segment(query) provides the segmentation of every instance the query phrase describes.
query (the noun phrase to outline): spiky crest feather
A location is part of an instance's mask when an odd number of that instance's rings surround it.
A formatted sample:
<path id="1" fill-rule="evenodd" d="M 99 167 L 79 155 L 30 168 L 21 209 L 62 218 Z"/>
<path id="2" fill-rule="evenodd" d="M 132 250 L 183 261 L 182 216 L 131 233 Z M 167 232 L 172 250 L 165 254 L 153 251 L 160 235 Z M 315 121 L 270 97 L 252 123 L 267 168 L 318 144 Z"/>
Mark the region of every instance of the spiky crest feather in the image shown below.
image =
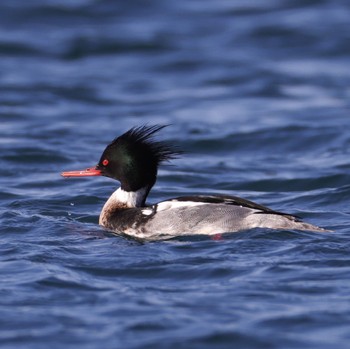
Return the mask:
<path id="1" fill-rule="evenodd" d="M 151 155 L 153 160 L 156 161 L 157 165 L 163 162 L 169 161 L 175 158 L 183 153 L 182 151 L 164 141 L 155 141 L 153 135 L 169 125 L 145 125 L 141 126 L 132 128 L 122 135 L 114 139 L 110 145 L 112 146 L 119 143 L 134 147 L 139 148 Z"/>

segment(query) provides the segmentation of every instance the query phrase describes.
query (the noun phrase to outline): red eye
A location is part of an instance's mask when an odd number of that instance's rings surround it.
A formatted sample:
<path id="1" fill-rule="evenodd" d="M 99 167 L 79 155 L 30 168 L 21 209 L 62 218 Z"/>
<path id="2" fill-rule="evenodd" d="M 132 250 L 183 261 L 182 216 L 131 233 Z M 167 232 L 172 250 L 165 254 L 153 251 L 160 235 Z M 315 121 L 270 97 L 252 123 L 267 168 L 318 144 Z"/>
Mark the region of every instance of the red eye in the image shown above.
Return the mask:
<path id="1" fill-rule="evenodd" d="M 104 159 L 102 163 L 104 166 L 107 166 L 109 162 L 107 159 Z"/>

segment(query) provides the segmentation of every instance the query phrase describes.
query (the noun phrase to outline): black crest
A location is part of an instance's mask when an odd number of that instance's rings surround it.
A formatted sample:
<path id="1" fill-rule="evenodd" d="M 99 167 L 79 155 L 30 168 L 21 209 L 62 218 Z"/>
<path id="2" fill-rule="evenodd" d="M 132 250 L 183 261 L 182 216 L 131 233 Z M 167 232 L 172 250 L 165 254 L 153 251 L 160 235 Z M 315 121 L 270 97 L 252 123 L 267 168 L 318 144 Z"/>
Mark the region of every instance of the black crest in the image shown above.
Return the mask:
<path id="1" fill-rule="evenodd" d="M 144 187 L 150 187 L 156 182 L 157 171 L 158 165 L 163 162 L 176 158 L 182 152 L 166 142 L 154 140 L 154 135 L 166 126 L 160 125 L 150 126 L 146 125 L 138 127 L 134 127 L 122 135 L 116 138 L 108 145 L 103 153 L 99 162 L 98 167 L 105 176 L 117 179 L 121 182 L 122 189 L 130 191 L 134 191 Z"/>
<path id="2" fill-rule="evenodd" d="M 124 144 L 132 149 L 141 151 L 149 156 L 158 164 L 162 162 L 169 161 L 175 158 L 183 152 L 173 146 L 168 144 L 167 142 L 154 140 L 154 135 L 159 131 L 166 127 L 168 125 L 154 125 L 152 126 L 144 125 L 139 127 L 134 127 L 122 135 L 116 138 L 111 144 L 112 145 L 115 143 Z"/>

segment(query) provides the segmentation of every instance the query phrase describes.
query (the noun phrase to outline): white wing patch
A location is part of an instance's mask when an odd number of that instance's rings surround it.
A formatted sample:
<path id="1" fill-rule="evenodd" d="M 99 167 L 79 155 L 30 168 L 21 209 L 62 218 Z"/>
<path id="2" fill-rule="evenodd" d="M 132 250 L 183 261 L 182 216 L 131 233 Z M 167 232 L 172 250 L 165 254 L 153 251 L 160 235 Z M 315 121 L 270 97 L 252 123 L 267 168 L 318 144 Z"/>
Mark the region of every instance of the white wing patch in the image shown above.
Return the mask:
<path id="1" fill-rule="evenodd" d="M 184 201 L 170 200 L 172 201 L 167 201 L 161 202 L 158 204 L 157 205 L 157 212 L 167 210 L 183 207 L 191 207 L 203 205 L 204 205 L 208 204 L 204 202 Z"/>
<path id="2" fill-rule="evenodd" d="M 141 211 L 143 215 L 150 215 L 154 212 L 152 208 L 144 208 L 146 209 L 142 209 L 142 211 Z"/>

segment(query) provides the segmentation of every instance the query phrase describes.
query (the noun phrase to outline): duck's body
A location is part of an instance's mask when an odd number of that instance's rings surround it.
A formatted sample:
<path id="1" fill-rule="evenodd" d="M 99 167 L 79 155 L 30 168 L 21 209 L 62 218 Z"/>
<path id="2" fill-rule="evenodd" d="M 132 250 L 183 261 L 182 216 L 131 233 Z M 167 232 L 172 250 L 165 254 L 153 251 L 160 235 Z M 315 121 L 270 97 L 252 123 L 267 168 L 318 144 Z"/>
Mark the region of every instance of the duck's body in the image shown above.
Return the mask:
<path id="1" fill-rule="evenodd" d="M 128 197 L 119 188 L 109 199 L 104 206 L 100 215 L 99 224 L 114 232 L 120 232 L 133 237 L 146 240 L 158 240 L 171 238 L 176 236 L 191 235 L 214 235 L 229 232 L 236 232 L 259 227 L 264 228 L 288 230 L 307 230 L 323 232 L 326 230 L 310 224 L 302 222 L 294 216 L 273 211 L 267 208 L 234 196 L 214 195 L 185 196 L 163 201 L 153 205 L 138 207 L 129 204 L 122 199 Z"/>
<path id="2" fill-rule="evenodd" d="M 268 208 L 238 197 L 222 195 L 209 195 L 187 196 L 170 199 L 150 206 L 145 205 L 146 198 L 156 179 L 158 164 L 162 161 L 168 160 L 179 154 L 163 142 L 156 142 L 151 139 L 152 135 L 163 127 L 155 126 L 132 129 L 116 139 L 106 148 L 97 167 L 81 171 L 65 172 L 61 174 L 66 177 L 90 176 L 103 175 L 117 179 L 121 182 L 121 187 L 114 192 L 105 204 L 101 212 L 99 223 L 110 230 L 144 240 L 157 240 L 166 239 L 178 236 L 203 234 L 210 235 L 246 230 L 254 228 L 263 228 L 289 230 L 306 230 L 320 232 L 325 232 L 326 230 L 308 223 L 301 222 L 297 217 L 272 210 Z"/>

